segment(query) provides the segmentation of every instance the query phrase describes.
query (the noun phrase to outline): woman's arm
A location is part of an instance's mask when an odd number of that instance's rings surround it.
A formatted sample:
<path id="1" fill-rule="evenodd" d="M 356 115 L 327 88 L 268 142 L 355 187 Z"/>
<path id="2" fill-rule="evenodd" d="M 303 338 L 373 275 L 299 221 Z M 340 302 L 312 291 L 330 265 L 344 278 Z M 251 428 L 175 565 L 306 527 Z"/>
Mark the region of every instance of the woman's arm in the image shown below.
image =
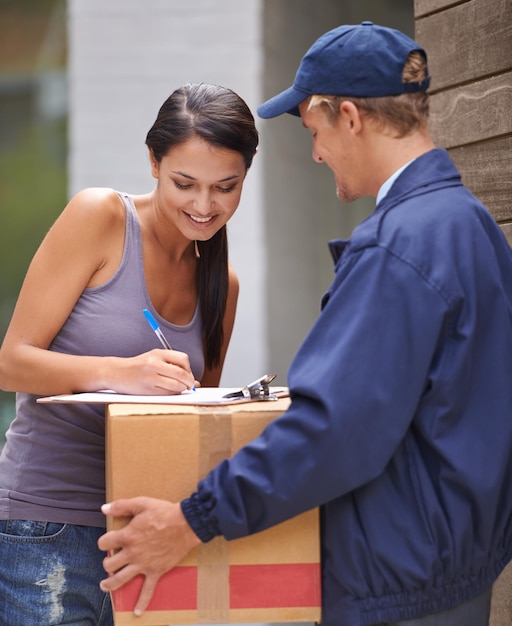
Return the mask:
<path id="1" fill-rule="evenodd" d="M 48 347 L 70 314 L 76 302 L 85 288 L 104 283 L 116 270 L 123 254 L 125 225 L 125 212 L 121 201 L 113 190 L 101 189 L 88 189 L 79 193 L 70 201 L 44 239 L 30 265 L 0 352 L 0 388 L 10 391 L 21 391 L 37 394 L 53 394 L 95 390 L 107 388 L 121 392 L 142 393 L 161 393 L 178 392 L 193 386 L 194 382 L 186 355 L 175 351 L 157 350 L 132 358 L 74 356 L 50 351 Z"/>
<path id="2" fill-rule="evenodd" d="M 218 365 L 209 369 L 205 369 L 201 382 L 201 385 L 205 387 L 215 387 L 219 385 L 225 358 L 231 337 L 235 319 L 237 303 L 239 291 L 239 284 L 237 275 L 231 265 L 229 265 L 228 272 L 228 293 L 223 323 L 223 343 L 221 349 L 220 360 Z"/>

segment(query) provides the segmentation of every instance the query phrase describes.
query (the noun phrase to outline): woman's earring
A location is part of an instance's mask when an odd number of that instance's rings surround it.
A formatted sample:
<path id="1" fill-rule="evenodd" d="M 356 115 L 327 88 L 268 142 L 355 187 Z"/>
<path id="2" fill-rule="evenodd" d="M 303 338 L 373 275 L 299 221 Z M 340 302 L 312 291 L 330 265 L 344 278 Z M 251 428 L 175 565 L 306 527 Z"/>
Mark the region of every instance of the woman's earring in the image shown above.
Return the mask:
<path id="1" fill-rule="evenodd" d="M 200 253 L 197 240 L 194 241 L 195 251 L 195 255 L 196 259 L 199 259 L 200 257 Z"/>

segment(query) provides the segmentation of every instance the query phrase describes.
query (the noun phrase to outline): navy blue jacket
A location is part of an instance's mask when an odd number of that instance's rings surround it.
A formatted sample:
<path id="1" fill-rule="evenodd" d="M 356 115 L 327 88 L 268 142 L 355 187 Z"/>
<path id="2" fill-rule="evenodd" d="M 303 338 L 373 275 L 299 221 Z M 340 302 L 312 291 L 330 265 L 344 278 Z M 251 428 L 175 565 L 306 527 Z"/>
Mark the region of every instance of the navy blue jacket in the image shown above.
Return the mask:
<path id="1" fill-rule="evenodd" d="M 181 504 L 184 512 L 195 532 L 205 541 L 219 533 L 230 539 L 257 532 L 313 507 L 321 506 L 322 532 L 323 625 L 328 626 L 356 626 L 403 619 L 436 612 L 464 602 L 490 586 L 512 556 L 512 254 L 504 236 L 488 212 L 463 185 L 446 151 L 436 149 L 416 159 L 403 171 L 372 215 L 356 228 L 349 242 L 331 242 L 336 265 L 335 279 L 323 300 L 322 312 L 291 364 L 288 381 L 292 402 L 287 413 L 268 426 L 261 436 L 213 470 L 198 486 L 198 492 Z"/>

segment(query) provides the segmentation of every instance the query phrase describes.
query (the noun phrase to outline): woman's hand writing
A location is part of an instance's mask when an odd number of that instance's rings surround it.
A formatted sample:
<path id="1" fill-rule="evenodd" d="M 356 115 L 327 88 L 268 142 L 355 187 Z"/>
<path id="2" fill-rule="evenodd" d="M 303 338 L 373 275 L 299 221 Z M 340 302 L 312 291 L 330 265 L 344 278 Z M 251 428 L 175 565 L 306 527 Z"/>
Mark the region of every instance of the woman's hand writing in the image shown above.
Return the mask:
<path id="1" fill-rule="evenodd" d="M 187 389 L 192 389 L 200 384 L 194 380 L 187 354 L 174 350 L 155 349 L 131 358 L 107 357 L 103 376 L 105 383 L 102 387 L 114 390 L 119 393 L 150 395 L 178 394 Z"/>

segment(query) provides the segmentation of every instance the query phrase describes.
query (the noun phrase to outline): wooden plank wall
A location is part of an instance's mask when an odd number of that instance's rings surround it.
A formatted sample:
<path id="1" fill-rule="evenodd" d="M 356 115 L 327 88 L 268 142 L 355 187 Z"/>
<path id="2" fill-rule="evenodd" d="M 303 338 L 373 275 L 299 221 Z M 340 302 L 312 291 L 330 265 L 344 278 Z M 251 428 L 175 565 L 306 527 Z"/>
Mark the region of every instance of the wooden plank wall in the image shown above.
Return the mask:
<path id="1" fill-rule="evenodd" d="M 512 0 L 414 0 L 415 20 L 415 38 L 427 51 L 431 82 L 431 132 L 437 146 L 447 148 L 461 173 L 464 182 L 487 207 L 503 229 L 512 245 Z M 490 626 L 510 626 L 512 622 L 512 564 L 509 564 L 493 587 Z"/>
<path id="2" fill-rule="evenodd" d="M 437 145 L 448 149 L 462 175 L 464 182 L 489 209 L 497 221 L 503 225 L 512 224 L 512 0 L 414 0 L 416 40 L 427 50 L 431 80 L 431 132 Z"/>

